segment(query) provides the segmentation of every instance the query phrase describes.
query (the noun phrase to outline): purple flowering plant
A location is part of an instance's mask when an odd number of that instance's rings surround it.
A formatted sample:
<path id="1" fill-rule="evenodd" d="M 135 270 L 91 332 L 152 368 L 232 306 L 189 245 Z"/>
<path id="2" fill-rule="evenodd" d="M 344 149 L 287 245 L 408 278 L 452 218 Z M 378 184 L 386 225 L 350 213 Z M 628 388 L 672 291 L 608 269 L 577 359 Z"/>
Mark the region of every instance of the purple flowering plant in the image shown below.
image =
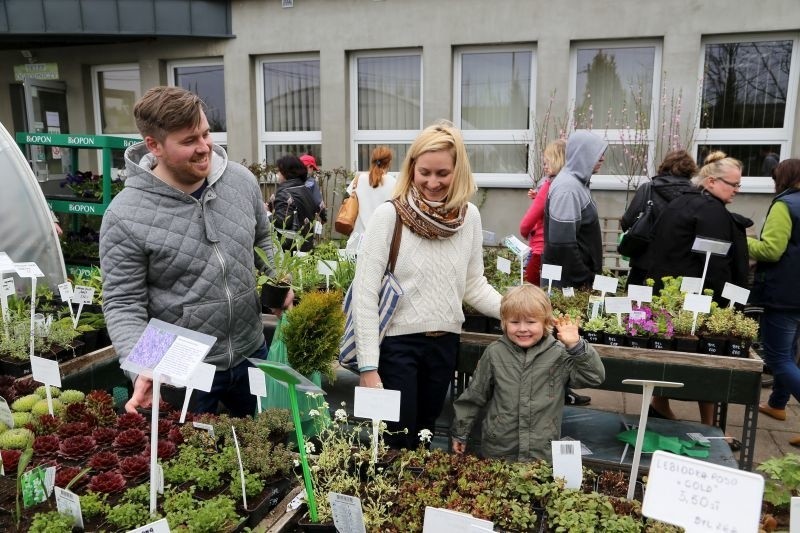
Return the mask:
<path id="1" fill-rule="evenodd" d="M 89 171 L 84 172 L 76 171 L 75 173 L 66 175 L 65 179 L 59 183 L 61 188 L 68 187 L 77 197 L 94 200 L 98 200 L 102 198 L 102 189 L 103 185 L 102 176 Z"/>
<path id="2" fill-rule="evenodd" d="M 634 311 L 640 311 L 644 313 L 644 317 L 639 317 L 633 318 L 629 316 L 626 326 L 627 335 L 648 337 L 651 336 L 662 337 L 667 339 L 672 338 L 674 331 L 671 317 L 668 311 L 660 309 L 654 311 L 648 306 L 644 306 L 638 307 L 634 306 Z"/>

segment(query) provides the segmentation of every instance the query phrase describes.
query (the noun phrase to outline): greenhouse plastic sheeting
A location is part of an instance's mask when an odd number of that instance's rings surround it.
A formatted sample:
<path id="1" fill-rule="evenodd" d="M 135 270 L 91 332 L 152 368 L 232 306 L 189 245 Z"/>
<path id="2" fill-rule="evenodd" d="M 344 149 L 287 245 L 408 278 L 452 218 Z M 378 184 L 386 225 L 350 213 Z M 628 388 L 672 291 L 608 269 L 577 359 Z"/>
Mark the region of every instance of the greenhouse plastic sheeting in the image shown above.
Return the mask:
<path id="1" fill-rule="evenodd" d="M 58 284 L 64 282 L 66 275 L 61 249 L 49 209 L 40 187 L 25 157 L 14 141 L 10 133 L 0 123 L 0 209 L 2 224 L 0 224 L 0 251 L 5 252 L 15 262 L 35 262 L 45 275 L 45 281 L 37 280 L 38 285 L 45 283 L 55 290 Z M 18 278 L 14 281 L 18 291 L 29 286 Z"/>

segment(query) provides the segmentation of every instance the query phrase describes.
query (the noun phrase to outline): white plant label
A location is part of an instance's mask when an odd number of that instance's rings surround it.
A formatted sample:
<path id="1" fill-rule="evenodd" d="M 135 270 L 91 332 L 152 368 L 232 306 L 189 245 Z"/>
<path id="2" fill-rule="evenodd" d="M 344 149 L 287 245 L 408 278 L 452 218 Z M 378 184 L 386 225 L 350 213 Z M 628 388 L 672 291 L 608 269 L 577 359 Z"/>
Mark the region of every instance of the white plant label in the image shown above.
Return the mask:
<path id="1" fill-rule="evenodd" d="M 4 424 L 9 428 L 14 428 L 14 422 L 12 414 L 10 409 L 5 399 L 0 396 L 0 421 Z"/>
<path id="2" fill-rule="evenodd" d="M 73 296 L 73 302 L 80 304 L 85 304 L 87 305 L 92 304 L 95 291 L 95 289 L 91 287 L 77 285 L 74 287 Z"/>
<path id="3" fill-rule="evenodd" d="M 645 516 L 683 527 L 690 532 L 712 532 L 747 533 L 758 530 L 764 485 L 764 479 L 760 475 L 657 450 L 652 457 L 642 511 Z"/>
<path id="4" fill-rule="evenodd" d="M 56 467 L 52 466 L 45 469 L 45 486 L 48 497 L 52 494 L 55 485 Z"/>
<path id="5" fill-rule="evenodd" d="M 792 497 L 790 503 L 790 533 L 796 533 L 800 532 L 800 497 Z"/>
<path id="6" fill-rule="evenodd" d="M 338 261 L 328 260 L 318 260 L 317 263 L 317 270 L 320 275 L 326 276 L 332 276 L 338 267 Z"/>
<path id="7" fill-rule="evenodd" d="M 12 278 L 3 279 L 2 288 L 2 296 L 5 297 L 14 295 L 16 291 L 14 279 Z"/>
<path id="8" fill-rule="evenodd" d="M 354 404 L 354 416 L 374 420 L 399 421 L 400 405 L 400 399 L 401 395 L 400 391 L 379 388 L 359 387 L 355 387 Z"/>
<path id="9" fill-rule="evenodd" d="M 61 378 L 58 363 L 57 361 L 51 360 L 36 356 L 31 357 L 31 364 L 33 379 L 46 385 L 61 387 Z"/>
<path id="10" fill-rule="evenodd" d="M 423 526 L 423 533 L 464 533 L 465 530 L 469 531 L 471 527 L 476 526 L 492 531 L 494 530 L 494 524 L 490 521 L 476 518 L 469 514 L 445 509 L 431 507 L 427 506 L 425 510 Z"/>
<path id="11" fill-rule="evenodd" d="M 496 235 L 495 233 L 487 230 L 482 230 L 483 244 L 485 246 L 494 246 L 497 244 Z"/>
<path id="12" fill-rule="evenodd" d="M 213 385 L 213 382 L 216 370 L 216 366 L 200 361 L 197 365 L 194 370 L 189 381 L 193 389 L 198 389 L 205 392 L 210 392 Z"/>
<path id="13" fill-rule="evenodd" d="M 605 293 L 610 293 L 615 294 L 617 291 L 619 280 L 615 277 L 599 275 L 595 275 L 593 283 L 592 289 Z"/>
<path id="14" fill-rule="evenodd" d="M 79 498 L 77 495 L 65 489 L 58 487 L 54 487 L 56 504 L 58 512 L 64 514 L 71 516 L 73 519 L 73 524 L 79 528 L 84 530 L 84 526 Z"/>
<path id="15" fill-rule="evenodd" d="M 546 279 L 553 281 L 560 281 L 562 274 L 562 265 L 542 264 L 541 271 L 541 278 Z"/>
<path id="16" fill-rule="evenodd" d="M 503 239 L 503 244 L 517 256 L 525 256 L 530 252 L 530 248 L 518 238 L 514 235 L 509 235 Z"/>
<path id="17" fill-rule="evenodd" d="M 319 222 L 321 221 L 316 220 L 314 223 L 314 234 L 318 235 L 322 235 L 323 231 L 323 225 Z"/>
<path id="18" fill-rule="evenodd" d="M 710 310 L 712 300 L 712 296 L 689 293 L 686 293 L 683 309 L 697 313 L 708 313 Z"/>
<path id="19" fill-rule="evenodd" d="M 25 278 L 33 278 L 44 277 L 43 273 L 35 262 L 24 262 L 22 263 L 14 263 L 14 269 L 19 276 Z"/>
<path id="20" fill-rule="evenodd" d="M 231 426 L 232 434 L 234 442 L 236 454 L 237 454 L 237 462 L 239 469 L 241 487 L 242 491 L 243 506 L 246 510 L 248 507 L 246 493 L 246 481 L 241 456 L 240 447 L 234 426 Z"/>
<path id="21" fill-rule="evenodd" d="M 562 292 L 565 297 L 574 297 L 575 295 L 574 288 L 572 287 L 562 287 Z"/>
<path id="22" fill-rule="evenodd" d="M 735 303 L 746 304 L 750 294 L 750 290 L 728 282 L 726 282 L 722 291 L 722 297 L 728 299 L 732 305 Z"/>
<path id="23" fill-rule="evenodd" d="M 596 318 L 600 314 L 603 303 L 603 298 L 598 295 L 590 295 L 588 300 L 589 312 L 589 318 Z"/>
<path id="24" fill-rule="evenodd" d="M 708 238 L 696 237 L 692 246 L 692 251 L 706 253 L 710 253 L 714 255 L 719 255 L 723 256 L 727 255 L 729 249 L 732 243 L 728 241 L 717 240 Z"/>
<path id="25" fill-rule="evenodd" d="M 567 441 L 551 441 L 553 473 L 554 478 L 564 478 L 566 482 L 565 487 L 577 489 L 580 488 L 582 481 L 582 466 L 581 445 L 580 441 L 571 440 Z"/>
<path id="26" fill-rule="evenodd" d="M 66 282 L 58 285 L 59 294 L 62 302 L 68 302 L 72 300 L 73 294 L 73 287 L 70 282 Z"/>
<path id="27" fill-rule="evenodd" d="M 632 310 L 631 299 L 627 297 L 605 297 L 605 312 L 611 314 L 630 314 Z"/>
<path id="28" fill-rule="evenodd" d="M 264 373 L 260 368 L 250 367 L 248 369 L 248 376 L 250 391 L 250 393 L 258 397 L 267 397 L 267 387 Z"/>
<path id="29" fill-rule="evenodd" d="M 163 468 L 161 464 L 157 463 L 155 466 L 155 481 L 156 489 L 159 494 L 164 494 L 164 477 Z"/>
<path id="30" fill-rule="evenodd" d="M 496 266 L 497 270 L 504 273 L 509 274 L 511 273 L 511 261 L 506 258 L 498 256 L 497 259 Z"/>
<path id="31" fill-rule="evenodd" d="M 680 291 L 686 293 L 693 293 L 698 294 L 702 292 L 702 279 L 700 278 L 684 276 L 681 283 Z"/>
<path id="32" fill-rule="evenodd" d="M 652 298 L 653 288 L 649 286 L 635 285 L 628 285 L 628 296 L 631 300 L 636 302 L 640 304 L 646 302 L 651 302 Z"/>
<path id="33" fill-rule="evenodd" d="M 188 381 L 198 363 L 201 362 L 212 346 L 178 335 L 153 370 L 163 376 L 171 378 L 171 384 L 180 386 L 185 385 Z"/>
<path id="34" fill-rule="evenodd" d="M 335 528 L 340 533 L 365 533 L 366 531 L 363 515 L 361 500 L 356 497 L 333 492 L 328 492 L 328 500 L 330 504 Z"/>
<path id="35" fill-rule="evenodd" d="M 647 315 L 645 311 L 639 310 L 632 310 L 629 315 L 630 320 L 645 320 Z"/>
<path id="36" fill-rule="evenodd" d="M 170 533 L 170 529 L 166 518 L 164 518 L 146 525 L 129 531 L 128 533 Z"/>
<path id="37" fill-rule="evenodd" d="M 14 272 L 14 261 L 10 258 L 6 252 L 0 252 L 0 272 Z"/>

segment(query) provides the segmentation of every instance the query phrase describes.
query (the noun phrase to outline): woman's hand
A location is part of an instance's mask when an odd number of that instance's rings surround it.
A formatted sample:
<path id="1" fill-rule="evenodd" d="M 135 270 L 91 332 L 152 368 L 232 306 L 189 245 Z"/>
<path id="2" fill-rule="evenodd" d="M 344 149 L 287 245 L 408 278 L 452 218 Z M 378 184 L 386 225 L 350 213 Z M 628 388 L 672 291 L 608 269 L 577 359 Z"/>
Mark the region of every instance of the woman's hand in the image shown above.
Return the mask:
<path id="1" fill-rule="evenodd" d="M 384 388 L 377 370 L 368 370 L 360 373 L 360 386 L 364 387 L 377 388 Z"/>
<path id="2" fill-rule="evenodd" d="M 570 349 L 576 346 L 580 340 L 579 331 L 579 320 L 573 320 L 568 314 L 555 319 L 555 325 L 557 332 L 557 338 L 569 349 Z"/>
<path id="3" fill-rule="evenodd" d="M 535 189 L 531 188 L 530 188 L 527 193 L 528 198 L 532 200 L 536 198 L 537 192 Z"/>

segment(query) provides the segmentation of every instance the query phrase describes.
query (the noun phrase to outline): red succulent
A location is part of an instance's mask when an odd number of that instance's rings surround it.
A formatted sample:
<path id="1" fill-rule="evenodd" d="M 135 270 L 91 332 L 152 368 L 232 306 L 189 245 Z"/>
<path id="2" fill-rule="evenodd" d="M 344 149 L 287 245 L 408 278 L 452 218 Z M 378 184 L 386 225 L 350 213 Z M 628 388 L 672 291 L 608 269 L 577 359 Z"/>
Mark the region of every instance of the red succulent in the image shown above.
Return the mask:
<path id="1" fill-rule="evenodd" d="M 128 429 L 118 434 L 113 443 L 114 448 L 120 455 L 133 455 L 139 453 L 146 447 L 147 443 L 146 435 L 142 430 L 136 429 Z"/>
<path id="2" fill-rule="evenodd" d="M 57 431 L 62 424 L 62 420 L 52 415 L 47 414 L 39 416 L 34 419 L 35 431 L 35 435 L 50 435 L 57 432 Z"/>
<path id="3" fill-rule="evenodd" d="M 0 450 L 0 455 L 2 458 L 4 470 L 5 470 L 7 474 L 12 472 L 16 472 L 17 466 L 19 462 L 20 457 L 22 453 L 20 450 L 15 450 Z"/>
<path id="4" fill-rule="evenodd" d="M 6 400 L 9 405 L 18 397 L 13 386 L 0 386 L 0 395 Z"/>
<path id="5" fill-rule="evenodd" d="M 159 459 L 165 460 L 171 458 L 176 454 L 177 448 L 175 443 L 169 440 L 159 440 L 157 450 L 157 455 Z"/>
<path id="6" fill-rule="evenodd" d="M 92 435 L 98 445 L 108 445 L 112 444 L 119 432 L 116 429 L 108 427 L 98 427 L 93 430 Z"/>
<path id="7" fill-rule="evenodd" d="M 177 445 L 184 443 L 184 436 L 179 427 L 172 427 L 166 437 Z"/>
<path id="8" fill-rule="evenodd" d="M 103 405 L 108 406 L 113 408 L 114 402 L 113 397 L 107 392 L 103 390 L 94 390 L 86 395 L 85 400 L 86 405 L 91 409 L 97 406 Z"/>
<path id="9" fill-rule="evenodd" d="M 168 419 L 159 419 L 158 424 L 158 436 L 166 438 L 170 431 L 174 426 L 173 422 Z"/>
<path id="10" fill-rule="evenodd" d="M 120 492 L 126 487 L 126 481 L 123 475 L 118 472 L 112 470 L 110 471 L 103 472 L 92 477 L 88 487 L 91 490 L 95 492 L 106 493 L 115 493 Z"/>
<path id="11" fill-rule="evenodd" d="M 117 467 L 119 462 L 119 458 L 116 453 L 109 451 L 101 451 L 91 457 L 88 462 L 88 466 L 98 471 L 106 471 Z"/>
<path id="12" fill-rule="evenodd" d="M 79 422 L 83 421 L 84 416 L 87 412 L 87 406 L 83 403 L 71 403 L 66 406 L 64 412 L 63 417 L 65 421 L 70 422 Z"/>
<path id="13" fill-rule="evenodd" d="M 60 457 L 69 460 L 79 460 L 89 455 L 96 447 L 96 443 L 92 437 L 83 435 L 65 438 L 60 444 L 58 453 Z"/>
<path id="14" fill-rule="evenodd" d="M 70 467 L 64 466 L 57 470 L 55 478 L 55 485 L 64 489 L 82 470 L 78 467 Z M 85 483 L 88 477 L 84 476 L 74 483 L 78 485 Z"/>
<path id="15" fill-rule="evenodd" d="M 146 429 L 148 425 L 145 417 L 138 413 L 125 413 L 117 418 L 117 427 L 121 430 L 125 430 L 134 428 L 139 429 Z"/>
<path id="16" fill-rule="evenodd" d="M 0 388 L 9 387 L 13 386 L 16 380 L 16 378 L 12 376 L 8 375 L 0 375 Z"/>
<path id="17" fill-rule="evenodd" d="M 58 435 L 63 439 L 78 436 L 88 436 L 91 432 L 89 426 L 83 422 L 70 422 L 61 425 L 58 430 Z"/>
<path id="18" fill-rule="evenodd" d="M 125 478 L 130 479 L 137 478 L 149 472 L 150 464 L 149 456 L 139 455 L 135 455 L 121 459 L 119 465 L 119 470 Z"/>
<path id="19" fill-rule="evenodd" d="M 14 386 L 17 396 L 23 396 L 33 394 L 39 386 L 39 383 L 34 381 L 31 379 L 22 379 L 24 380 L 15 381 Z"/>
<path id="20" fill-rule="evenodd" d="M 33 448 L 34 452 L 37 456 L 42 458 L 55 456 L 59 452 L 60 439 L 55 435 L 44 435 L 36 437 L 33 443 Z"/>

